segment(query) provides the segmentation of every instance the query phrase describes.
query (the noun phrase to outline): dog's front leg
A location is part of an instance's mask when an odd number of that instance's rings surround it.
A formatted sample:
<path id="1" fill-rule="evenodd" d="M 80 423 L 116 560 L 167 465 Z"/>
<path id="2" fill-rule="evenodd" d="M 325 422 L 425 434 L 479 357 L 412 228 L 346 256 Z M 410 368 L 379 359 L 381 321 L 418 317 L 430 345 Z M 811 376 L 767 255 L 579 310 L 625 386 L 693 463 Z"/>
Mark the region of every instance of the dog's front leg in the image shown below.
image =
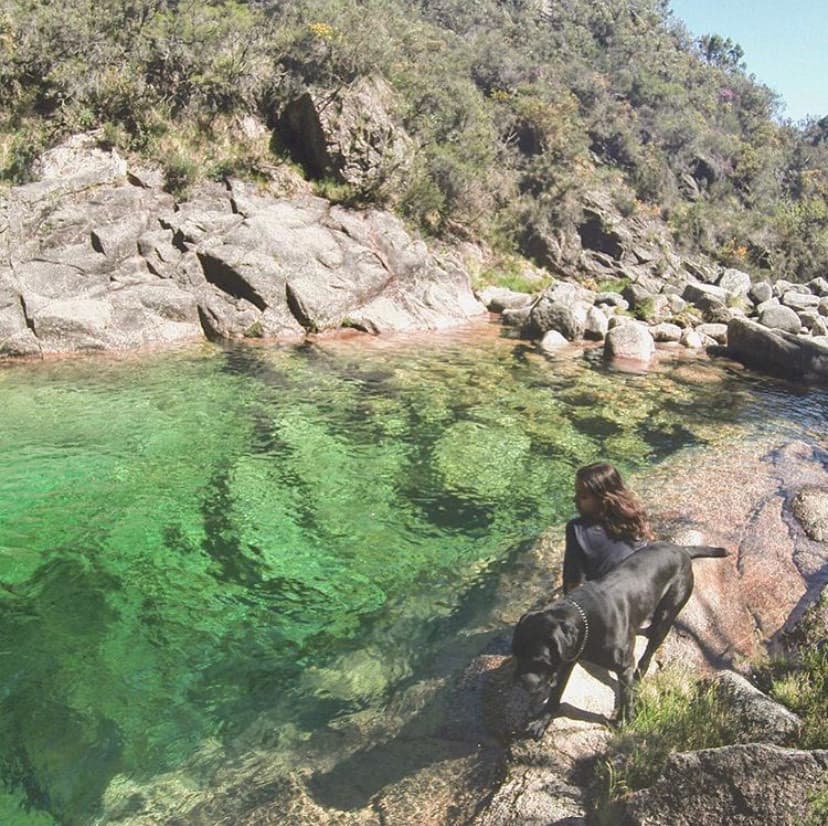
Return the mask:
<path id="1" fill-rule="evenodd" d="M 566 664 L 553 677 L 550 683 L 550 690 L 547 698 L 533 718 L 528 724 L 526 730 L 527 734 L 536 739 L 540 739 L 551 721 L 557 713 L 560 707 L 561 698 L 575 664 Z"/>
<path id="2" fill-rule="evenodd" d="M 617 679 L 615 707 L 613 713 L 613 720 L 620 724 L 632 720 L 635 676 L 634 660 L 616 670 Z"/>
<path id="3" fill-rule="evenodd" d="M 542 711 L 526 725 L 526 734 L 531 737 L 537 740 L 541 739 L 545 731 L 555 714 L 555 710 L 550 710 L 548 700 Z"/>

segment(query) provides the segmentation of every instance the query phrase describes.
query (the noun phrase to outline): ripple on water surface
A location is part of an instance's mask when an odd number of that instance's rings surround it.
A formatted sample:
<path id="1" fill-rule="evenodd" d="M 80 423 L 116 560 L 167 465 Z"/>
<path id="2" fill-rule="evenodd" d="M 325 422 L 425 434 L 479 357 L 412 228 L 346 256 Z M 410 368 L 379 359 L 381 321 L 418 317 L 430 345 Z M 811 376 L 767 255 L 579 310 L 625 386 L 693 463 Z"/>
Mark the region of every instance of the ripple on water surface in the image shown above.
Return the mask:
<path id="1" fill-rule="evenodd" d="M 126 778 L 139 785 L 178 766 L 208 743 L 260 745 L 283 728 L 300 741 L 346 714 L 381 708 L 435 667 L 446 639 L 486 608 L 488 586 L 505 572 L 519 544 L 570 513 L 572 471 L 585 462 L 604 457 L 631 471 L 683 447 L 717 443 L 753 430 L 784 430 L 798 436 L 825 432 L 825 394 L 804 393 L 727 368 L 685 364 L 644 375 L 615 374 L 586 358 L 550 362 L 523 345 L 487 334 L 362 343 L 335 340 L 288 348 L 199 348 L 137 360 L 97 359 L 8 367 L 0 371 L 5 416 L 0 439 L 0 751 L 0 823 L 92 823 L 107 787 Z M 266 713 L 269 733 L 256 742 L 257 721 Z"/>

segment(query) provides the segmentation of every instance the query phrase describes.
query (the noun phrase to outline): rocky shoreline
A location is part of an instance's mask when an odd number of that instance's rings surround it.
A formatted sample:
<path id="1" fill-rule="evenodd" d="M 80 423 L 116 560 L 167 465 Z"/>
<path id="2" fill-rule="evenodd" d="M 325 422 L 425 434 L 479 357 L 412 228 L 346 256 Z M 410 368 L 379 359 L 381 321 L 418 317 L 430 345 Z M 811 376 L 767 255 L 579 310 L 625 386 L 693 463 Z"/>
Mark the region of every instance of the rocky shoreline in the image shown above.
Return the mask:
<path id="1" fill-rule="evenodd" d="M 202 185 L 187 199 L 176 202 L 153 171 L 132 167 L 113 150 L 103 150 L 91 136 L 78 136 L 40 158 L 39 180 L 0 195 L 0 357 L 120 350 L 198 339 L 295 339 L 327 329 L 352 328 L 373 333 L 444 328 L 486 314 L 472 292 L 467 273 L 453 256 L 433 253 L 388 212 L 347 210 L 312 195 L 299 177 L 290 175 L 267 191 L 238 181 Z"/>
<path id="2" fill-rule="evenodd" d="M 658 532 L 686 541 L 723 544 L 732 554 L 720 564 L 695 563 L 696 588 L 659 654 L 654 671 L 672 667 L 687 670 L 687 679 L 704 674 L 726 687 L 733 714 L 746 720 L 744 742 L 708 751 L 673 755 L 659 782 L 626 798 L 620 816 L 626 824 L 782 824 L 806 817 L 809 797 L 822 788 L 828 766 L 828 751 L 804 751 L 794 747 L 799 727 L 797 718 L 749 683 L 752 662 L 776 649 L 828 587 L 828 550 L 820 527 L 828 514 L 827 457 L 823 446 L 794 442 L 756 452 L 756 445 L 732 446 L 718 455 L 714 470 L 712 458 L 686 457 L 659 467 L 635 484 L 645 498 L 658 503 Z M 515 826 L 519 824 L 588 824 L 594 765 L 605 749 L 610 733 L 606 723 L 614 693 L 579 666 L 564 697 L 566 713 L 555 720 L 540 742 L 516 740 L 506 757 L 505 780 L 475 822 L 476 826 Z M 523 714 L 504 676 L 497 677 L 503 707 L 513 715 L 512 726 L 519 726 Z M 535 549 L 539 569 L 560 563 L 555 541 Z M 719 473 L 731 480 L 726 489 L 718 485 Z M 808 516 L 800 522 L 796 514 L 804 515 L 803 501 L 809 501 Z"/>
<path id="3" fill-rule="evenodd" d="M 693 268 L 696 273 L 660 279 L 639 275 L 619 292 L 594 290 L 573 282 L 559 282 L 536 296 L 493 287 L 479 296 L 491 311 L 501 311 L 504 324 L 514 327 L 521 338 L 536 340 L 543 351 L 552 352 L 571 341 L 603 341 L 606 358 L 647 363 L 655 355 L 657 345 L 723 352 L 755 368 L 792 377 L 823 380 L 828 378 L 828 281 L 821 277 L 801 286 L 784 281 L 752 283 L 750 275 L 734 269 Z"/>
<path id="4" fill-rule="evenodd" d="M 179 201 L 164 191 L 160 173 L 128 162 L 93 135 L 78 135 L 44 154 L 37 165 L 38 181 L 0 193 L 0 358 L 132 349 L 192 340 L 296 340 L 325 330 L 352 329 L 372 334 L 449 328 L 494 311 L 510 327 L 548 353 L 571 341 L 603 342 L 608 359 L 647 364 L 658 347 L 723 352 L 755 368 L 806 380 L 828 378 L 828 280 L 818 277 L 807 283 L 756 281 L 738 269 L 712 266 L 677 255 L 660 224 L 639 217 L 623 218 L 608 198 L 595 193 L 587 200 L 578 238 L 567 239 L 550 265 L 559 280 L 533 295 L 493 286 L 474 293 L 470 271 L 485 267 L 487 253 L 473 244 L 429 248 L 388 211 L 348 209 L 318 198 L 300 177 L 283 167 L 267 184 L 203 184 Z M 550 275 L 528 268 L 525 273 L 538 284 Z"/>

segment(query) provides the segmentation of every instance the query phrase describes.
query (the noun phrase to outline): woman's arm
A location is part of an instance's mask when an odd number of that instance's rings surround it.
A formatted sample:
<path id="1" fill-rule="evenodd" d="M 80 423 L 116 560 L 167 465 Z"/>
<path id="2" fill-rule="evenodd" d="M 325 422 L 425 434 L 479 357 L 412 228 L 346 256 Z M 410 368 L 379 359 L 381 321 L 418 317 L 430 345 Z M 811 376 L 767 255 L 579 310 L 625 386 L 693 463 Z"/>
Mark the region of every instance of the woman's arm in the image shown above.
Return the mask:
<path id="1" fill-rule="evenodd" d="M 577 539 L 573 521 L 569 521 L 566 526 L 566 541 L 563 568 L 563 584 L 565 594 L 582 584 L 585 579 L 584 562 L 584 551 Z"/>

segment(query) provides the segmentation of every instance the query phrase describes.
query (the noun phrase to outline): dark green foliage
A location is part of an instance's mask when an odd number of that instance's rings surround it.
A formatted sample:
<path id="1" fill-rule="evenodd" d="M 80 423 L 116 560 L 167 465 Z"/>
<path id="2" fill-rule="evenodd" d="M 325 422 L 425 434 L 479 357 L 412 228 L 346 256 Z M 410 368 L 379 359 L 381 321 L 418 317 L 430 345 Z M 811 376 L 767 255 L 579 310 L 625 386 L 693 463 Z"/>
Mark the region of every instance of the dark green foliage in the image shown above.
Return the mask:
<path id="1" fill-rule="evenodd" d="M 0 172 L 2 177 L 14 183 L 25 183 L 29 181 L 33 164 L 43 149 L 42 135 L 36 132 L 32 134 L 29 130 L 25 130 L 11 139 L 5 157 L 5 162 Z"/>
<path id="2" fill-rule="evenodd" d="M 742 59 L 745 53 L 739 44 L 735 43 L 729 38 L 725 38 L 717 34 L 703 36 L 698 39 L 697 45 L 702 56 L 709 64 L 724 68 L 743 68 Z"/>
<path id="3" fill-rule="evenodd" d="M 196 165 L 188 156 L 181 153 L 175 153 L 164 162 L 165 184 L 166 190 L 181 197 L 185 196 L 196 179 L 197 171 Z"/>
<path id="4" fill-rule="evenodd" d="M 634 312 L 634 316 L 638 319 L 644 321 L 651 321 L 653 318 L 655 309 L 653 298 L 647 298 L 636 306 Z"/>
<path id="5" fill-rule="evenodd" d="M 394 116 L 414 140 L 415 156 L 405 188 L 393 194 L 396 207 L 432 233 L 484 238 L 500 248 L 544 259 L 536 240 L 576 226 L 585 193 L 604 189 L 632 215 L 640 202 L 659 209 L 686 252 L 707 254 L 726 264 L 803 280 L 828 268 L 828 119 L 795 126 L 774 120 L 778 103 L 773 93 L 744 72 L 741 47 L 717 33 L 694 40 L 660 0 L 579 0 L 549 4 L 524 0 L 198 0 L 67 0 L 59 6 L 39 0 L 6 0 L 0 14 L 0 171 L 5 180 L 25 181 L 38 150 L 71 132 L 105 126 L 122 147 L 165 162 L 173 188 L 190 179 L 175 155 L 188 155 L 197 175 L 262 174 L 276 161 L 260 143 L 234 147 L 237 119 L 252 113 L 271 126 L 286 103 L 309 87 L 333 91 L 361 76 L 383 75 L 395 92 Z M 387 198 L 378 191 L 359 193 L 362 199 Z"/>

